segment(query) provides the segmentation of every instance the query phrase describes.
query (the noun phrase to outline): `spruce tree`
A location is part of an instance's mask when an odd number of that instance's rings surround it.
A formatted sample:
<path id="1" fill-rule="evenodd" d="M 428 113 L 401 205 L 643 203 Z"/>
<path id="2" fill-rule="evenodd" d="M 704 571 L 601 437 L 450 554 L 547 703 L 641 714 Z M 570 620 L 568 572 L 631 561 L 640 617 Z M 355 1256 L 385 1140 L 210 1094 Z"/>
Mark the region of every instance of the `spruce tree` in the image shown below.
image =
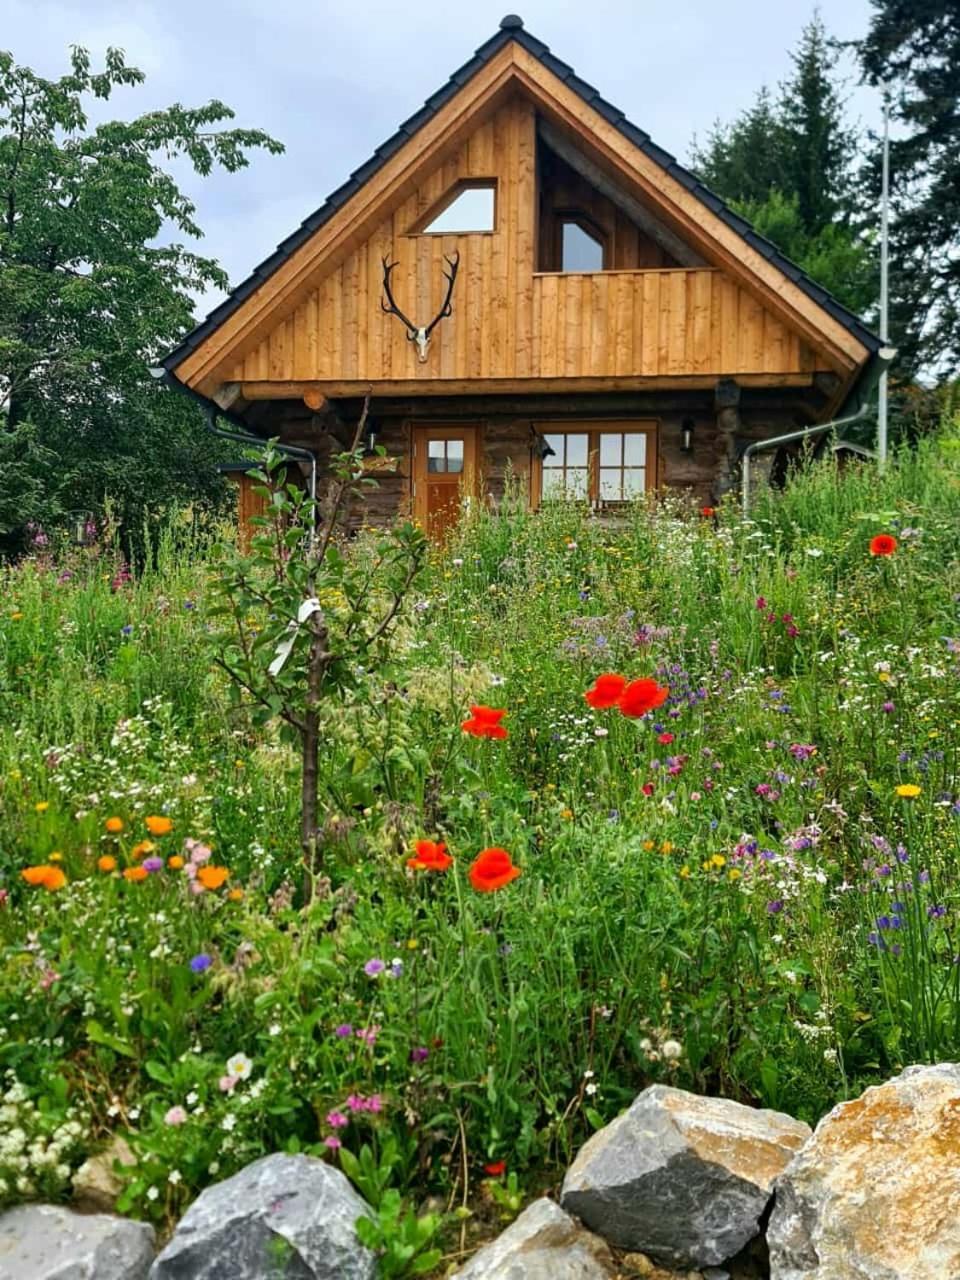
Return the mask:
<path id="1" fill-rule="evenodd" d="M 891 146 L 892 217 L 891 268 L 891 339 L 900 350 L 904 368 L 926 368 L 945 375 L 960 371 L 960 7 L 955 0 L 873 0 L 874 11 L 870 31 L 858 47 L 866 82 L 889 91 L 894 128 Z M 879 166 L 873 163 L 867 173 L 875 197 L 879 189 Z"/>
<path id="2" fill-rule="evenodd" d="M 845 123 L 844 101 L 836 72 L 837 54 L 817 13 L 804 30 L 792 58 L 795 70 L 775 95 L 763 87 L 752 106 L 729 125 L 715 125 L 703 149 L 694 148 L 693 164 L 702 179 L 802 268 L 849 307 L 862 314 L 873 305 L 877 293 L 870 241 L 857 224 L 854 196 L 857 136 Z"/>

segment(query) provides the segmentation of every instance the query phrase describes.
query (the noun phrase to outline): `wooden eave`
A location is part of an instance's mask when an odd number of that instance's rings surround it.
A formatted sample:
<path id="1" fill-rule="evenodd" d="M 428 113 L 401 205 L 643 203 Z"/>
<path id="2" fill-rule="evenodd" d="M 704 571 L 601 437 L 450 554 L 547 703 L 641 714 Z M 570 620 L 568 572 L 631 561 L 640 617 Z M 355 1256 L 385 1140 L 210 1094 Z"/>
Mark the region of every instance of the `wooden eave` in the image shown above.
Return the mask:
<path id="1" fill-rule="evenodd" d="M 464 138 L 512 94 L 521 91 L 554 126 L 571 135 L 619 184 L 645 202 L 708 261 L 728 273 L 816 349 L 849 387 L 867 359 L 881 343 L 856 317 L 800 271 L 635 126 L 518 25 L 512 25 L 499 33 L 364 166 L 163 362 L 187 386 L 209 396 L 220 383 L 225 366 L 253 348 L 282 314 L 289 313 L 323 274 L 371 234 L 385 214 L 416 189 L 421 180 L 459 146 Z"/>

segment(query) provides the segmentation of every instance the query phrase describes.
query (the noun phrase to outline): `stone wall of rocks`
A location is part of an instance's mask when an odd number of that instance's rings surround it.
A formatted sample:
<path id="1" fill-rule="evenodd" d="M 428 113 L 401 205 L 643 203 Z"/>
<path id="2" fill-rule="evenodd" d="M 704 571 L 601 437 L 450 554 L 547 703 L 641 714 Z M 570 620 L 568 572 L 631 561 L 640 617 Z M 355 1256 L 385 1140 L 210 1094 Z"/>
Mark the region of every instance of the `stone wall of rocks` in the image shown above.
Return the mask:
<path id="1" fill-rule="evenodd" d="M 559 1203 L 545 1197 L 534 1202 L 494 1241 L 480 1249 L 450 1280 L 834 1280 L 960 1280 L 960 1064 L 915 1067 L 831 1111 L 814 1130 L 788 1116 L 658 1085 L 643 1091 L 628 1110 L 586 1142 L 564 1179 Z M 165 1248 L 156 1255 L 153 1228 L 112 1215 L 45 1205 L 19 1207 L 0 1215 L 0 1280 L 267 1280 L 268 1276 L 308 1280 L 376 1280 L 377 1258 L 358 1243 L 353 1223 L 370 1209 L 338 1170 L 310 1156 L 271 1155 L 202 1193 L 185 1214 Z"/>

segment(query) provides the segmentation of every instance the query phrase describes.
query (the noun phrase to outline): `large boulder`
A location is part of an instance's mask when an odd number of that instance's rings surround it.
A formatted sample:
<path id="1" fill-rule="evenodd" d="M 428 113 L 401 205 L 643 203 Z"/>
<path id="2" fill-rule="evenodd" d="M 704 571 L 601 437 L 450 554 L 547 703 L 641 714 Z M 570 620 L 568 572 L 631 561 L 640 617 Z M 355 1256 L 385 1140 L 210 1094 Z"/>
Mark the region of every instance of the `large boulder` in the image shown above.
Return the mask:
<path id="1" fill-rule="evenodd" d="M 207 1188 L 187 1210 L 170 1241 L 150 1270 L 150 1280 L 345 1280 L 373 1280 L 377 1270 L 375 1254 L 360 1245 L 355 1232 L 355 1221 L 371 1211 L 341 1172 L 312 1156 L 275 1154 L 257 1160 L 232 1177 Z"/>
<path id="2" fill-rule="evenodd" d="M 960 1275 L 960 1064 L 908 1067 L 900 1076 L 868 1090 L 856 1100 L 838 1105 L 820 1122 L 812 1138 L 778 1180 L 767 1234 L 772 1280 L 936 1280 L 956 1280 Z"/>
<path id="3" fill-rule="evenodd" d="M 586 1230 L 549 1198 L 541 1198 L 529 1205 L 498 1238 L 478 1251 L 463 1269 L 457 1272 L 451 1280 L 612 1280 L 618 1273 L 607 1243 Z"/>
<path id="4" fill-rule="evenodd" d="M 154 1254 L 154 1231 L 150 1225 L 106 1214 L 83 1215 L 61 1206 L 45 1205 L 21 1205 L 0 1215 L 0 1280 L 146 1280 Z"/>
<path id="5" fill-rule="evenodd" d="M 627 1111 L 588 1140 L 565 1176 L 560 1203 L 593 1230 L 620 1248 L 640 1251 L 665 1266 L 682 1267 L 714 1266 L 733 1257 L 757 1234 L 776 1178 L 811 1134 L 808 1126 L 780 1113 L 750 1108 L 725 1099 L 707 1098 L 658 1084 L 642 1092 Z"/>

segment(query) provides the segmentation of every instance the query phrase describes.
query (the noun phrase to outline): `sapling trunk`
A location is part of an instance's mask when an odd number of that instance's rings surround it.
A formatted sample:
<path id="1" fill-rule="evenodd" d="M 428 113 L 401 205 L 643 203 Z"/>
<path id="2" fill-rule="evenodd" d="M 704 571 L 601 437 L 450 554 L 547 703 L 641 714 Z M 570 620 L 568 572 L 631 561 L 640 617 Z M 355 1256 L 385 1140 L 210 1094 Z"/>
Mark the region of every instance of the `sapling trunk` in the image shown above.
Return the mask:
<path id="1" fill-rule="evenodd" d="M 319 868 L 318 859 L 319 830 L 318 819 L 319 726 L 320 722 L 319 712 L 324 675 L 331 658 L 328 648 L 328 633 L 321 613 L 313 613 L 308 622 L 311 634 L 307 663 L 307 693 L 301 732 L 302 756 L 301 799 L 301 840 L 306 871 L 305 882 L 305 898 L 310 898 L 312 881 Z"/>

